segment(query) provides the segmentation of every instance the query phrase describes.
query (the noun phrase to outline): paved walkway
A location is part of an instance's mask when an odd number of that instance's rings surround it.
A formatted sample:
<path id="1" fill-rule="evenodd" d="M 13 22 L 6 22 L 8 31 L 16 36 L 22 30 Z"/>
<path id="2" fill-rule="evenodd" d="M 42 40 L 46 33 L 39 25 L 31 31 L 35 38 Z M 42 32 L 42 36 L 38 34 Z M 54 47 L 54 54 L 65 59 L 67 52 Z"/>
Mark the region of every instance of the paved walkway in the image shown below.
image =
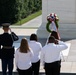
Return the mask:
<path id="1" fill-rule="evenodd" d="M 65 39 L 61 39 L 67 43 L 70 43 L 71 44 L 68 56 L 64 56 L 65 61 L 61 63 L 61 73 L 76 73 L 76 39 L 67 39 L 63 38 Z M 29 38 L 29 37 L 32 33 L 36 33 L 37 29 L 41 24 L 42 20 L 41 22 L 42 18 L 41 20 L 42 16 L 37 17 L 36 19 L 32 20 L 31 21 L 26 23 L 26 24 L 21 25 L 23 26 L 15 26 L 17 27 L 11 26 L 12 31 L 13 31 L 18 35 L 20 39 L 24 37 Z M 46 38 L 41 39 L 40 37 L 39 40 L 42 44 L 43 46 L 46 41 Z M 44 70 L 41 65 L 40 70 L 40 72 L 44 72 Z M 3 33 L 3 31 L 0 27 L 0 33 Z M 20 42 L 20 41 L 21 40 L 17 41 Z M 15 71 L 15 70 L 14 69 L 14 71 Z"/>

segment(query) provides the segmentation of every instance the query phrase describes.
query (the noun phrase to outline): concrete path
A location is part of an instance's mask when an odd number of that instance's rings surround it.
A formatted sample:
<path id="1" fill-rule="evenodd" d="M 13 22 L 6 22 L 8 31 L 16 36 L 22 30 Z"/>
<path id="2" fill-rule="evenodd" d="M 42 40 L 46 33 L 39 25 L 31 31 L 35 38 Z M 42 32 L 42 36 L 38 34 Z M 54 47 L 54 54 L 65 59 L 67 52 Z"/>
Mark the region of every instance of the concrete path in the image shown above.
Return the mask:
<path id="1" fill-rule="evenodd" d="M 29 22 L 26 23 L 21 26 L 23 27 L 30 27 L 28 26 L 33 27 L 39 27 L 41 25 L 42 21 L 42 15 L 34 19 Z"/>
<path id="2" fill-rule="evenodd" d="M 61 39 L 67 43 L 70 43 L 71 44 L 69 50 L 70 48 L 68 55 L 66 56 L 64 56 L 65 61 L 62 61 L 61 66 L 61 74 L 64 75 L 72 75 L 76 74 L 76 39 L 67 39 L 63 38 L 65 39 Z M 21 25 L 23 26 L 18 26 L 14 27 L 16 26 L 11 26 L 12 31 L 14 31 L 19 37 L 20 38 L 19 41 L 15 42 L 16 43 L 20 43 L 20 40 L 24 37 L 28 38 L 29 40 L 29 36 L 33 33 L 36 33 L 37 32 L 37 28 L 41 25 L 41 17 L 43 16 L 40 16 L 36 18 L 35 19 L 30 21 L 31 22 L 26 22 L 28 23 Z M 46 40 L 46 38 L 39 38 L 39 40 L 42 44 L 44 47 Z M 44 72 L 44 68 L 43 70 L 42 66 L 40 66 L 40 72 Z M 0 33 L 3 33 L 3 31 L 0 27 Z M 15 73 L 15 68 L 14 71 Z M 42 75 L 44 75 L 43 73 Z M 1 68 L 1 67 L 0 66 L 0 68 Z M 0 73 L 0 75 L 1 75 L 1 74 Z"/>

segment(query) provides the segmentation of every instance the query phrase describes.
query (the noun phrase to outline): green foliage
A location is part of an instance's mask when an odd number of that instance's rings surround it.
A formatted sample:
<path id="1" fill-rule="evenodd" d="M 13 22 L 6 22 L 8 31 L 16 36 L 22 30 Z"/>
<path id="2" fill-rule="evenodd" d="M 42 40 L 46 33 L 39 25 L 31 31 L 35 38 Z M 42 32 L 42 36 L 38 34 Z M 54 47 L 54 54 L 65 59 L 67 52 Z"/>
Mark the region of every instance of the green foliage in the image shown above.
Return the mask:
<path id="1" fill-rule="evenodd" d="M 50 34 L 51 32 L 51 31 L 49 27 L 51 23 L 49 20 L 48 23 L 46 25 L 46 29 Z"/>
<path id="2" fill-rule="evenodd" d="M 51 21 L 48 20 L 47 24 L 46 25 L 46 29 L 50 34 L 52 32 L 50 28 Z M 58 22 L 59 21 L 55 21 L 55 22 L 57 29 L 59 27 Z"/>
<path id="3" fill-rule="evenodd" d="M 29 21 L 30 20 L 31 20 L 38 16 L 42 14 L 42 13 L 41 9 L 40 11 L 36 12 L 35 13 L 30 15 L 23 19 L 22 19 L 14 24 L 15 25 L 21 25 Z"/>
<path id="4" fill-rule="evenodd" d="M 13 11 L 15 7 L 14 8 L 15 0 L 0 0 L 0 23 L 3 22 L 12 22 L 12 21 L 15 17 L 14 18 L 15 12 Z"/>
<path id="5" fill-rule="evenodd" d="M 0 23 L 7 22 L 14 23 L 21 20 L 22 19 L 27 17 L 28 15 L 40 10 L 41 10 L 42 6 L 42 1 L 40 0 L 0 0 Z"/>

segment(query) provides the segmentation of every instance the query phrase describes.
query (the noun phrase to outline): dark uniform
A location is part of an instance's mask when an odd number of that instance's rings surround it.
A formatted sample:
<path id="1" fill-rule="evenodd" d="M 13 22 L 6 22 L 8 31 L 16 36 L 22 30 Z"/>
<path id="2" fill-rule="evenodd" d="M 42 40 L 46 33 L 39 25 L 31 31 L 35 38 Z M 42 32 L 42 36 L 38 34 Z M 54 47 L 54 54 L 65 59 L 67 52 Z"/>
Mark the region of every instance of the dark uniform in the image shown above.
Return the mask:
<path id="1" fill-rule="evenodd" d="M 6 75 L 7 67 L 8 65 L 8 72 L 9 70 L 8 74 L 9 73 L 8 75 L 12 75 L 13 68 L 13 64 L 14 52 L 13 42 L 19 39 L 17 35 L 13 32 L 12 31 L 10 35 L 7 31 L 7 34 L 5 31 L 4 33 L 0 35 L 0 47 L 1 51 L 0 49 L 1 54 L 0 55 L 2 63 L 2 67 L 3 75 Z M 7 23 L 2 26 L 8 26 L 10 24 Z"/>

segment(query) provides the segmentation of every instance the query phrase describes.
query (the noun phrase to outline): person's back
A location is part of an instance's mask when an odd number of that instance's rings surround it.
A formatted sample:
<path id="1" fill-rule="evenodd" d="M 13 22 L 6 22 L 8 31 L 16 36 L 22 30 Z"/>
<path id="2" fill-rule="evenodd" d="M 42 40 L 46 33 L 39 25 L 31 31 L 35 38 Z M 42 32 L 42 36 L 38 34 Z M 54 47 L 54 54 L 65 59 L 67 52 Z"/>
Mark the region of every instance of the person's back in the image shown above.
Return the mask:
<path id="1" fill-rule="evenodd" d="M 13 42 L 13 41 L 11 37 L 11 34 L 7 33 L 4 33 L 0 35 L 2 40 L 1 39 L 2 46 L 11 46 L 12 48 Z"/>
<path id="2" fill-rule="evenodd" d="M 60 52 L 65 49 L 66 49 L 66 46 L 62 45 L 57 45 L 53 43 L 48 43 L 48 45 L 44 46 L 42 50 L 43 50 L 43 54 L 45 51 L 45 58 L 46 62 L 52 62 L 60 60 L 61 56 L 60 58 Z M 47 59 L 48 59 L 48 60 L 47 61 Z"/>
<path id="3" fill-rule="evenodd" d="M 41 61 L 43 65 L 44 63 L 45 71 L 46 75 L 52 75 L 50 74 L 55 75 L 59 75 L 60 74 L 60 70 L 61 62 L 60 64 L 61 59 L 60 52 L 63 50 L 67 49 L 67 45 L 63 42 L 62 41 L 58 41 L 58 44 L 54 44 L 56 43 L 54 42 L 58 40 L 54 40 L 56 39 L 52 36 L 50 38 L 49 36 L 48 43 L 48 44 L 43 47 L 41 51 Z"/>
<path id="4" fill-rule="evenodd" d="M 33 62 L 31 63 L 34 63 L 38 61 L 39 61 L 40 57 L 40 53 L 41 49 L 42 48 L 41 43 L 34 41 L 30 41 L 29 44 L 30 47 L 33 51 L 34 55 L 31 61 Z"/>
<path id="5" fill-rule="evenodd" d="M 4 33 L 2 34 L 0 34 L 0 41 L 1 55 L 2 69 L 2 71 L 3 75 L 6 75 L 7 69 L 8 66 L 8 72 L 9 70 L 8 75 L 12 75 L 13 68 L 13 64 L 14 52 L 13 42 L 18 40 L 18 36 L 13 32 L 16 36 L 16 39 L 14 37 L 11 32 L 11 34 L 9 34 L 10 27 L 9 29 L 9 25 L 11 24 L 7 23 L 4 23 L 3 26 Z M 13 40 L 14 38 L 15 40 Z"/>
<path id="6" fill-rule="evenodd" d="M 37 35 L 35 34 L 31 34 L 29 44 L 30 47 L 33 51 L 34 55 L 31 61 L 32 61 L 32 68 L 34 75 L 39 75 L 39 71 L 40 63 L 40 54 L 42 47 L 41 43 L 39 42 L 38 41 Z"/>
<path id="7" fill-rule="evenodd" d="M 15 59 L 17 71 L 18 71 L 19 75 L 32 75 L 32 70 L 31 65 L 32 67 L 31 61 L 31 57 L 32 59 L 33 53 L 31 49 L 30 49 L 28 44 L 27 39 L 23 38 L 21 41 L 20 47 L 16 50 L 15 55 Z"/>
<path id="8" fill-rule="evenodd" d="M 20 52 L 20 49 L 18 49 L 17 51 L 16 49 L 15 57 L 15 61 L 16 63 L 18 68 L 24 70 L 29 68 L 30 66 L 31 68 L 31 61 L 32 55 L 31 48 L 29 52 L 25 53 Z"/>

